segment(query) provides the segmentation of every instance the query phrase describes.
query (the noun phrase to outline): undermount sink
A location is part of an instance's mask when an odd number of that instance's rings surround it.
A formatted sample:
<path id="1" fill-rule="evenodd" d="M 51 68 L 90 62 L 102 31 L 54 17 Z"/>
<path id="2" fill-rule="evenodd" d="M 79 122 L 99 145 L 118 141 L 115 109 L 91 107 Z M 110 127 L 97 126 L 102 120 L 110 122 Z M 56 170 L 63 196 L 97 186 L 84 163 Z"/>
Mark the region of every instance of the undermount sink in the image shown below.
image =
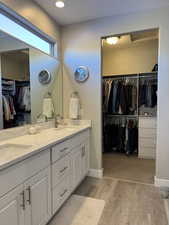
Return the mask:
<path id="1" fill-rule="evenodd" d="M 22 149 L 29 148 L 32 146 L 30 145 L 16 144 L 9 144 L 11 143 L 8 144 L 0 145 L 0 150 L 9 150 Z"/>

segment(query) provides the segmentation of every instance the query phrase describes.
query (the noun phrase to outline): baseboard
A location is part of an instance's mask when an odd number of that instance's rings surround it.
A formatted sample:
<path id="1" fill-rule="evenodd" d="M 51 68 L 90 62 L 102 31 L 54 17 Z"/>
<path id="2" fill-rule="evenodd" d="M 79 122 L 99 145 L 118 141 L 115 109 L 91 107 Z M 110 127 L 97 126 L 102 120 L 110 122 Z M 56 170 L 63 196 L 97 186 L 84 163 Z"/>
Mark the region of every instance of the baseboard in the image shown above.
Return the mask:
<path id="1" fill-rule="evenodd" d="M 163 179 L 157 178 L 155 175 L 155 186 L 160 187 L 169 187 L 169 180 L 167 179 Z"/>
<path id="2" fill-rule="evenodd" d="M 140 159 L 149 159 L 154 160 L 157 159 L 153 156 L 150 156 L 140 155 L 137 157 Z"/>
<path id="3" fill-rule="evenodd" d="M 95 169 L 90 169 L 88 175 L 88 176 L 96 178 L 98 178 L 102 179 L 103 177 L 103 169 L 97 169 L 99 170 Z"/>

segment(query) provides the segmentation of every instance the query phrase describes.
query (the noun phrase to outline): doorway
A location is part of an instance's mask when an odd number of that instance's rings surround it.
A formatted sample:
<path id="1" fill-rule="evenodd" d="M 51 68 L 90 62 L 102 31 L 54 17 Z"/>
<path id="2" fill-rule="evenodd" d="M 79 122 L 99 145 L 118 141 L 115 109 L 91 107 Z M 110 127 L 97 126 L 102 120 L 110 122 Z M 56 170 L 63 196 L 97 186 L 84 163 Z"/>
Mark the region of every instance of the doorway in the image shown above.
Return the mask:
<path id="1" fill-rule="evenodd" d="M 102 38 L 102 112 L 103 124 L 102 128 L 103 140 L 103 163 L 104 175 L 105 177 L 121 179 L 140 182 L 143 183 L 154 183 L 156 150 L 156 127 L 157 105 L 158 62 L 158 46 L 159 34 L 158 29 L 152 29 L 150 30 L 142 31 L 125 34 L 106 37 Z"/>

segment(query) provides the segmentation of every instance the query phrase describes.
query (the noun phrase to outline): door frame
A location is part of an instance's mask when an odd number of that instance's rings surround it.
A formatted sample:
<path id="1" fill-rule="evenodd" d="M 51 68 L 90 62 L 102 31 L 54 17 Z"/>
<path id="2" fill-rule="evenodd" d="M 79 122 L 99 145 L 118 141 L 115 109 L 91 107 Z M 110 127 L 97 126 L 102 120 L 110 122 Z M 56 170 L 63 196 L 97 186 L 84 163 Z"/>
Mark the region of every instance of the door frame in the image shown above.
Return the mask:
<path id="1" fill-rule="evenodd" d="M 101 93 L 101 101 L 100 99 L 101 105 L 100 109 L 101 113 L 101 165 L 102 171 L 104 171 L 103 158 L 103 125 L 103 113 L 102 106 L 103 100 L 102 102 L 103 92 L 102 85 L 103 63 L 103 39 L 107 38 L 108 37 L 121 36 L 137 32 L 141 32 L 146 31 L 157 29 L 158 31 L 158 66 L 159 64 L 159 52 L 160 34 L 160 28 L 158 27 L 151 28 L 153 27 L 145 29 L 144 29 L 121 33 L 104 36 L 103 35 L 100 39 L 100 61 L 101 59 L 100 68 L 101 73 L 100 75 Z M 157 151 L 157 136 L 156 138 L 156 154 L 155 163 L 155 167 L 154 184 L 155 182 L 156 175 L 157 161 L 157 156 L 158 158 Z M 157 128 L 158 126 L 158 114 L 159 116 L 158 109 L 158 98 L 159 100 L 158 96 L 158 92 L 157 94 Z M 157 86 L 159 86 L 159 79 L 157 79 Z"/>

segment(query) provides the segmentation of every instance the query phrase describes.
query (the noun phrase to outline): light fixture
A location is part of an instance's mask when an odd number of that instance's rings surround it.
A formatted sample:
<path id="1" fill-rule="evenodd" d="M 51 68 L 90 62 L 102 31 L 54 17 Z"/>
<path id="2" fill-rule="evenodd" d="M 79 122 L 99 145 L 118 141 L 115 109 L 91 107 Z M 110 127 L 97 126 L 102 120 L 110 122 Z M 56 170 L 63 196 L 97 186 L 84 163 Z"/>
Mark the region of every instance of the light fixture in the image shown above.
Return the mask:
<path id="1" fill-rule="evenodd" d="M 111 45 L 113 45 L 117 44 L 118 40 L 119 42 L 119 37 L 108 37 L 107 39 L 106 37 L 106 42 Z"/>
<path id="2" fill-rule="evenodd" d="M 65 4 L 64 1 L 60 0 L 57 0 L 56 3 L 56 7 L 60 8 L 64 8 Z"/>

